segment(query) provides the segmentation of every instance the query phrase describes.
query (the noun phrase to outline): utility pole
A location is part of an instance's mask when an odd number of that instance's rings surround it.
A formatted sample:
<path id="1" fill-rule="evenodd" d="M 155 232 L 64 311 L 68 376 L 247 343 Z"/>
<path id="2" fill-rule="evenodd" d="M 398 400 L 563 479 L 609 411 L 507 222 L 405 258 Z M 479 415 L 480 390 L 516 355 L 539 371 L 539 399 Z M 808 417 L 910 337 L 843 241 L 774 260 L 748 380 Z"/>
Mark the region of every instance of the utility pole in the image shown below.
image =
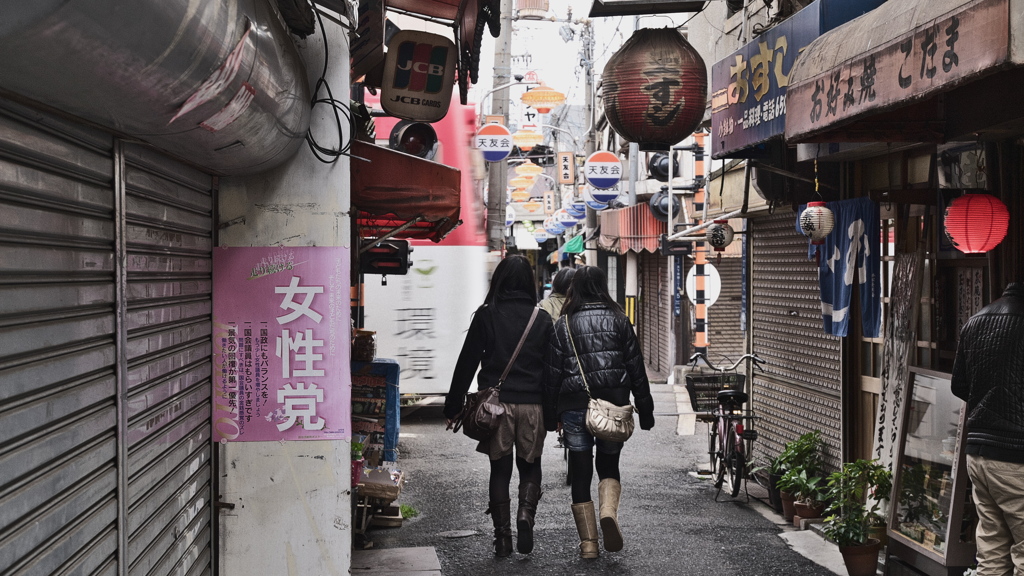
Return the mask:
<path id="1" fill-rule="evenodd" d="M 502 251 L 504 246 L 505 202 L 507 183 L 507 160 L 489 164 L 487 207 L 487 234 L 489 251 Z M 513 0 L 500 0 L 501 32 L 495 43 L 493 86 L 497 88 L 509 83 L 511 71 L 511 37 Z M 492 97 L 493 108 L 491 113 L 503 115 L 503 124 L 508 125 L 509 92 L 507 87 L 495 91 Z"/>
<path id="2" fill-rule="evenodd" d="M 583 25 L 583 43 L 585 74 L 585 112 L 589 127 L 585 147 L 585 157 L 588 157 L 595 152 L 597 147 L 596 128 L 594 72 L 594 31 L 592 23 L 588 19 Z M 584 231 L 585 237 L 592 235 L 597 226 L 597 212 L 587 206 Z M 585 244 L 585 257 L 588 265 L 597 265 L 597 251 L 596 238 Z"/>

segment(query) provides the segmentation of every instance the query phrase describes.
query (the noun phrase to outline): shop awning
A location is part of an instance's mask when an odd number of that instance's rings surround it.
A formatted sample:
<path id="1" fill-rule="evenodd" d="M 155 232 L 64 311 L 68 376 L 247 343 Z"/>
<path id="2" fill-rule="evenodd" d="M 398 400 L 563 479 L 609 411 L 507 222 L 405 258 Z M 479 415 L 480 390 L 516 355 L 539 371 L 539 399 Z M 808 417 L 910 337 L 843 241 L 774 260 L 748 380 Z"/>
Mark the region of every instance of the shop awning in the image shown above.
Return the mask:
<path id="1" fill-rule="evenodd" d="M 625 208 L 612 210 L 605 210 L 599 213 L 599 226 L 601 231 L 597 242 L 601 248 L 623 254 L 629 251 L 639 252 L 646 251 L 653 253 L 658 250 L 660 237 L 667 232 L 667 224 L 654 218 L 647 204 L 639 204 Z"/>
<path id="2" fill-rule="evenodd" d="M 901 0 L 885 2 L 878 8 L 819 37 L 807 47 L 794 66 L 786 95 L 786 142 L 942 141 L 956 135 L 947 123 L 953 121 L 948 102 L 936 96 L 1021 63 L 1021 54 L 1010 54 L 1011 19 L 1010 0 Z M 1012 89 L 1009 83 L 1003 87 L 1004 98 Z M 983 97 L 993 97 L 986 90 L 978 92 Z M 963 102 L 965 94 L 951 96 Z"/>
<path id="3" fill-rule="evenodd" d="M 562 251 L 566 253 L 581 253 L 585 251 L 584 240 L 584 236 L 581 234 L 570 238 L 562 247 Z"/>
<path id="4" fill-rule="evenodd" d="M 356 216 L 355 224 L 359 238 L 382 238 L 386 237 L 429 240 L 439 242 L 460 223 L 460 171 L 444 165 L 364 142 L 354 140 L 351 153 L 356 157 L 351 162 L 352 183 L 351 204 Z"/>
<path id="5" fill-rule="evenodd" d="M 646 15 L 688 12 L 699 12 L 704 9 L 705 0 L 594 0 L 589 13 L 589 17 L 606 17 L 630 15 Z"/>

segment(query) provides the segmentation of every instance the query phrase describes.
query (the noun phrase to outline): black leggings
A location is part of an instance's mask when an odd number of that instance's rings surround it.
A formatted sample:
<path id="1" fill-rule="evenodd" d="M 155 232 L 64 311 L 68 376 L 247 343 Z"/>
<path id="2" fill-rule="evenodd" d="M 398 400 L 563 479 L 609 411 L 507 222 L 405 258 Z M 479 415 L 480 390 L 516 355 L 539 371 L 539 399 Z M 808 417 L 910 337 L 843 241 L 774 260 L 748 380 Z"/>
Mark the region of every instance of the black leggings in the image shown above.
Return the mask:
<path id="1" fill-rule="evenodd" d="M 541 486 L 541 459 L 537 457 L 532 464 L 519 457 L 514 458 L 511 453 L 497 460 L 490 460 L 491 466 L 489 481 L 489 498 L 491 502 L 504 502 L 510 500 L 510 485 L 513 469 L 513 458 L 520 477 L 520 484 L 531 483 Z"/>
<path id="2" fill-rule="evenodd" d="M 596 460 L 592 465 L 593 456 L 591 451 L 570 451 L 569 454 L 572 477 L 571 483 L 572 503 L 580 503 L 592 501 L 590 490 L 595 467 L 597 472 L 599 480 L 609 479 L 620 480 L 619 469 L 619 459 L 620 453 L 607 454 L 597 450 Z"/>

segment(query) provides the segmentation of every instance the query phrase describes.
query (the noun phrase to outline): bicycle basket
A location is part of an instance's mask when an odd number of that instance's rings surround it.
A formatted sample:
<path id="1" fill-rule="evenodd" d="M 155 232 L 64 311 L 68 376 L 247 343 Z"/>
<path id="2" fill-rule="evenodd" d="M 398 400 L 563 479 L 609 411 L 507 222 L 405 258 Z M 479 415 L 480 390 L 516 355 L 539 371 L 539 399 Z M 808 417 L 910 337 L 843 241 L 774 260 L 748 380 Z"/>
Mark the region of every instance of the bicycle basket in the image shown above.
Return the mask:
<path id="1" fill-rule="evenodd" d="M 692 409 L 696 412 L 712 412 L 718 407 L 718 391 L 725 389 L 742 389 L 745 383 L 745 375 L 737 373 L 691 373 L 685 375 L 685 386 L 689 394 Z"/>

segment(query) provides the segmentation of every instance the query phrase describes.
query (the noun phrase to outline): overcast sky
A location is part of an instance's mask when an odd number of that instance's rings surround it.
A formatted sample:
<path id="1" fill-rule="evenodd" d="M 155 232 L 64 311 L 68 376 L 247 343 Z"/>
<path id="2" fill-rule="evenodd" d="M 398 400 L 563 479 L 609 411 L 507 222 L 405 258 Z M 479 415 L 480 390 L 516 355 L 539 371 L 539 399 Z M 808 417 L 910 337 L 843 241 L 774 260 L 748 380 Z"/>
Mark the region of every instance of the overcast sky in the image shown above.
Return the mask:
<path id="1" fill-rule="evenodd" d="M 549 86 L 566 94 L 568 104 L 581 104 L 585 103 L 583 68 L 581 62 L 583 44 L 581 36 L 583 24 L 575 23 L 518 20 L 513 22 L 512 56 L 512 74 L 524 74 L 532 69 Z M 634 16 L 592 19 L 595 32 L 594 65 L 595 76 L 600 75 L 606 62 L 631 35 L 634 29 Z M 485 32 L 482 48 L 479 80 L 470 93 L 470 101 L 479 102 L 493 86 L 493 70 L 495 39 Z M 566 20 L 571 6 L 573 20 L 587 19 L 592 0 L 549 0 L 549 13 L 560 20 Z M 677 14 L 672 18 L 665 16 L 643 16 L 639 22 L 639 27 L 662 27 L 678 25 L 693 14 Z M 510 123 L 515 124 L 524 110 L 519 98 L 526 87 L 513 86 L 510 93 L 511 106 Z M 575 33 L 569 41 L 564 41 L 558 32 L 565 26 L 571 27 Z M 484 113 L 488 110 L 489 102 L 482 102 Z"/>

